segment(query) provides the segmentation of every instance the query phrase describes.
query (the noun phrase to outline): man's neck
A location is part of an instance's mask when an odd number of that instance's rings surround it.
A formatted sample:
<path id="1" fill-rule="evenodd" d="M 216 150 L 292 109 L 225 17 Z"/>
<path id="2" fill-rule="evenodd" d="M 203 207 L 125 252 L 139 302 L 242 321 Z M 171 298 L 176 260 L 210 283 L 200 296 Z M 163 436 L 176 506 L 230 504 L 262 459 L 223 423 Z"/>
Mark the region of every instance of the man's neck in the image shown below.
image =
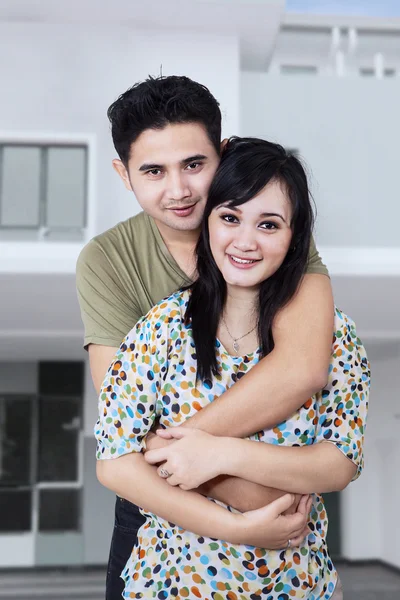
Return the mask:
<path id="1" fill-rule="evenodd" d="M 155 220 L 154 221 L 162 237 L 164 242 L 172 256 L 182 271 L 190 278 L 194 277 L 196 267 L 195 250 L 201 229 L 185 231 L 174 230 Z"/>

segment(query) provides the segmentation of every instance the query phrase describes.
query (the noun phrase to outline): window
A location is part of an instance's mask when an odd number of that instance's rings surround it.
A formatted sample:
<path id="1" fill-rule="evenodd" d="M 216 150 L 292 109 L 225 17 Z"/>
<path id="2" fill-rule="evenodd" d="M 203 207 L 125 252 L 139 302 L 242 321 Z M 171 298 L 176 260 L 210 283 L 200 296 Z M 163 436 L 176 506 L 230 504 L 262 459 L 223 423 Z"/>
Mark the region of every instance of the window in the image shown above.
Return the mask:
<path id="1" fill-rule="evenodd" d="M 66 240 L 71 241 L 83 239 L 86 225 L 87 184 L 87 160 L 88 150 L 86 145 L 49 145 L 10 143 L 0 144 L 0 240 Z"/>
<path id="2" fill-rule="evenodd" d="M 44 532 L 79 531 L 80 527 L 82 475 L 81 471 L 82 441 L 82 417 L 84 368 L 82 362 L 44 362 L 39 364 L 39 385 L 38 394 L 28 395 L 0 394 L 0 507 L 0 533 L 39 531 Z"/>
<path id="3" fill-rule="evenodd" d="M 373 68 L 367 67 L 369 68 L 360 68 L 360 75 L 364 77 L 376 77 L 376 72 L 374 68 Z M 383 72 L 384 77 L 395 77 L 396 75 L 396 70 L 392 68 L 385 68 Z"/>
<path id="4" fill-rule="evenodd" d="M 318 71 L 317 67 L 312 65 L 281 65 L 280 70 L 281 74 L 288 75 L 317 75 Z"/>

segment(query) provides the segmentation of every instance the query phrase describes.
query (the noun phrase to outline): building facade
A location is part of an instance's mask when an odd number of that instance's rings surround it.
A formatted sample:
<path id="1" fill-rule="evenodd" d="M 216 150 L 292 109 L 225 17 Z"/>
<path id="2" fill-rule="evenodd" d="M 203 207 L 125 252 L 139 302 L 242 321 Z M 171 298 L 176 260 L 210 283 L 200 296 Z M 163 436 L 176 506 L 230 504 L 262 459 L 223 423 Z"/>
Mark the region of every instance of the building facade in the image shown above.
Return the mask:
<path id="1" fill-rule="evenodd" d="M 330 270 L 337 303 L 354 318 L 373 362 L 372 403 L 368 428 L 365 475 L 332 502 L 338 554 L 353 560 L 379 558 L 400 568 L 400 548 L 392 531 L 400 483 L 391 473 L 400 467 L 397 397 L 393 374 L 400 365 L 400 320 L 397 307 L 400 288 L 400 206 L 397 182 L 399 123 L 397 116 L 400 87 L 400 21 L 288 15 L 281 0 L 254 3 L 251 11 L 245 1 L 205 3 L 199 0 L 182 16 L 178 2 L 159 3 L 151 18 L 143 9 L 122 1 L 120 13 L 104 8 L 74 8 L 71 4 L 42 2 L 36 13 L 26 2 L 5 4 L 0 13 L 0 50 L 7 59 L 0 64 L 2 87 L 0 126 L 0 499 L 0 565 L 4 567 L 91 565 L 106 563 L 113 522 L 114 496 L 96 482 L 93 428 L 98 406 L 82 344 L 83 332 L 75 291 L 74 274 L 78 252 L 93 235 L 140 211 L 133 194 L 127 193 L 110 166 L 114 155 L 106 114 L 107 106 L 132 83 L 151 74 L 185 74 L 207 85 L 222 104 L 224 135 L 253 135 L 270 138 L 298 151 L 309 167 L 318 213 L 316 239 L 321 253 Z"/>

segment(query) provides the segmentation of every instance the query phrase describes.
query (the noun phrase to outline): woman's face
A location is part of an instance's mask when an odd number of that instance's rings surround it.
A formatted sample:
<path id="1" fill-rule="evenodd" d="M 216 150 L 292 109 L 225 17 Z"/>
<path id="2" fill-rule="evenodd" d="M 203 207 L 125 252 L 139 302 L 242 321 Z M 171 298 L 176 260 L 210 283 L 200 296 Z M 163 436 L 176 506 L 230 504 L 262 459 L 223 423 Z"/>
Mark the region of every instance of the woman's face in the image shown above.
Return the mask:
<path id="1" fill-rule="evenodd" d="M 230 208 L 225 204 L 214 209 L 210 214 L 208 223 L 209 227 L 210 246 L 214 259 L 228 286 L 247 288 L 256 288 L 265 280 L 273 275 L 278 269 L 284 260 L 289 249 L 292 237 L 291 223 L 292 213 L 292 207 L 284 186 L 279 181 L 272 181 L 256 196 L 249 201 L 237 207 Z"/>

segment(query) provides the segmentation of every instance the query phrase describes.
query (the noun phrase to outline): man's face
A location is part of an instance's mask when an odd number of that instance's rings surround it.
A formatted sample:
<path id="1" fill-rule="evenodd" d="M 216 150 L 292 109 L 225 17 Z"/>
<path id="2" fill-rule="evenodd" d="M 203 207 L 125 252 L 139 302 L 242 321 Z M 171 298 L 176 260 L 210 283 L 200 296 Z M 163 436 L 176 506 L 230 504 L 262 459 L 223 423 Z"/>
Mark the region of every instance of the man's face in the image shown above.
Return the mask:
<path id="1" fill-rule="evenodd" d="M 149 129 L 144 131 L 132 145 L 128 169 L 117 159 L 113 163 L 128 189 L 133 191 L 142 209 L 162 226 L 174 231 L 191 231 L 198 230 L 201 223 L 208 192 L 212 180 L 219 163 L 220 158 L 202 125 L 195 123 L 187 124 L 170 124 L 160 130 Z"/>

